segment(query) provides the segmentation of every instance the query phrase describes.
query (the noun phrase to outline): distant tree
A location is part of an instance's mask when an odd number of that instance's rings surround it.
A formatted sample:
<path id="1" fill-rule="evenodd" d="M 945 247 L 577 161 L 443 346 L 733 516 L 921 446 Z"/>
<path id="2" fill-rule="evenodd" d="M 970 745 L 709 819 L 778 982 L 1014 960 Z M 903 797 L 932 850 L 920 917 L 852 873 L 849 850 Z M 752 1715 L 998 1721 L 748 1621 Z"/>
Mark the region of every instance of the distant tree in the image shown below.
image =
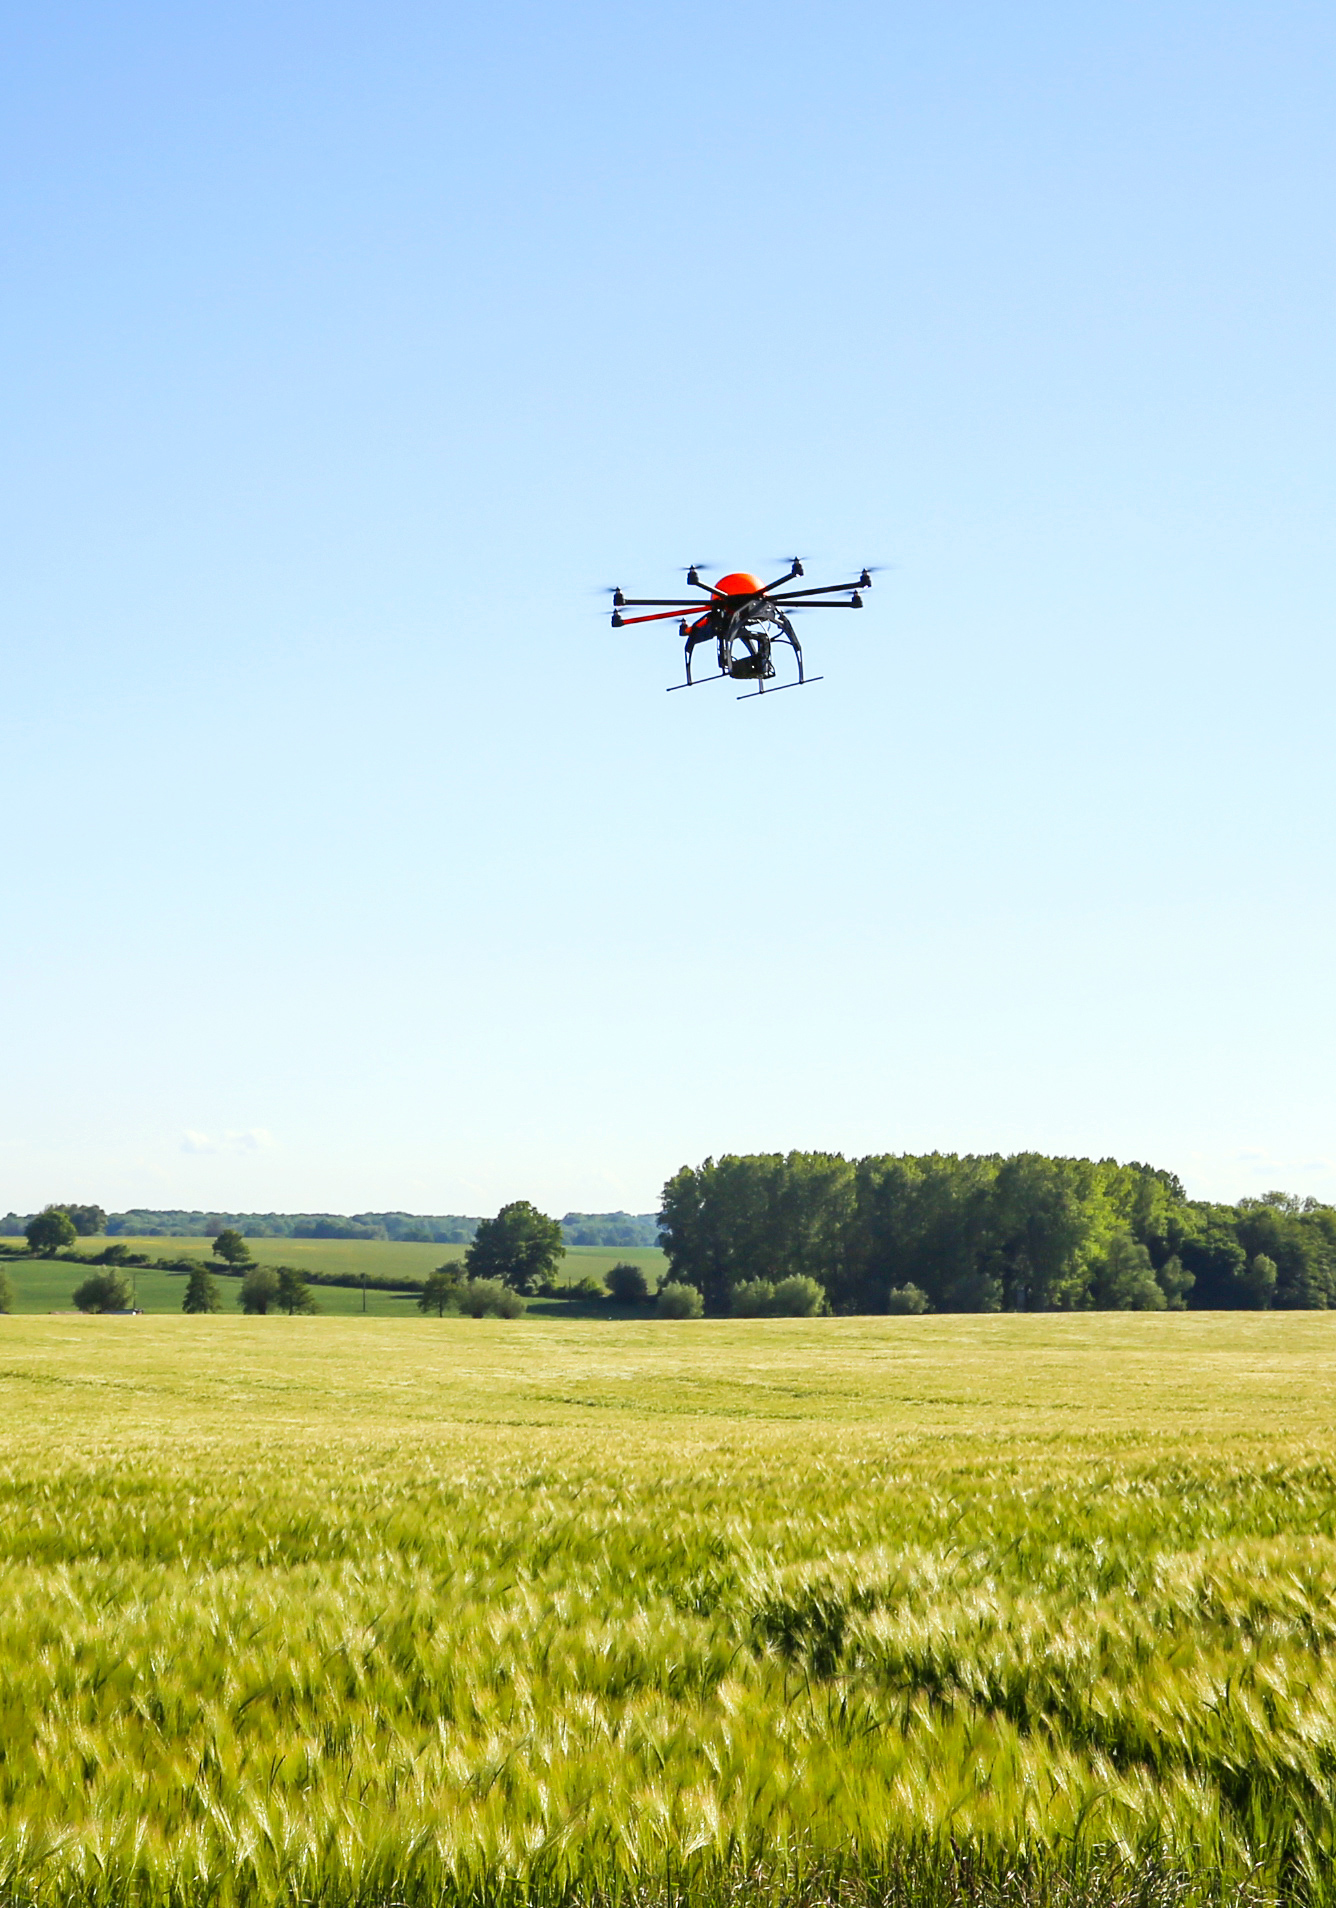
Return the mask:
<path id="1" fill-rule="evenodd" d="M 604 1275 L 604 1284 L 614 1300 L 622 1304 L 641 1304 L 649 1298 L 648 1282 L 642 1267 L 628 1262 L 619 1262 L 611 1267 Z"/>
<path id="2" fill-rule="evenodd" d="M 238 1303 L 247 1315 L 265 1315 L 277 1305 L 279 1296 L 279 1283 L 277 1274 L 272 1267 L 265 1266 L 252 1266 L 244 1275 L 238 1295 Z"/>
<path id="3" fill-rule="evenodd" d="M 281 1265 L 275 1268 L 277 1279 L 276 1305 L 290 1316 L 300 1313 L 311 1314 L 317 1312 L 319 1308 L 300 1269 Z"/>
<path id="4" fill-rule="evenodd" d="M 249 1247 L 240 1232 L 232 1228 L 225 1228 L 219 1232 L 213 1241 L 211 1249 L 217 1256 L 232 1266 L 248 1265 L 252 1256 Z"/>
<path id="5" fill-rule="evenodd" d="M 891 1315 L 921 1315 L 929 1310 L 929 1302 L 927 1296 L 918 1285 L 911 1282 L 897 1287 L 892 1287 L 887 1296 L 886 1312 Z"/>
<path id="6" fill-rule="evenodd" d="M 81 1311 L 91 1313 L 108 1313 L 129 1311 L 131 1299 L 129 1288 L 114 1270 L 92 1275 L 77 1287 L 72 1296 L 74 1305 Z"/>
<path id="7" fill-rule="evenodd" d="M 463 1285 L 457 1261 L 450 1261 L 429 1274 L 416 1301 L 419 1310 L 425 1315 L 433 1313 L 441 1317 L 459 1310 L 460 1295 Z"/>
<path id="8" fill-rule="evenodd" d="M 1167 1305 L 1166 1296 L 1156 1278 L 1147 1248 L 1127 1233 L 1118 1233 L 1109 1242 L 1104 1262 L 1097 1270 L 1095 1285 L 1095 1303 L 1100 1309 L 1163 1310 Z"/>
<path id="9" fill-rule="evenodd" d="M 1250 1261 L 1242 1282 L 1250 1294 L 1256 1309 L 1267 1309 L 1271 1306 L 1277 1285 L 1278 1269 L 1275 1261 L 1266 1255 L 1259 1253 Z"/>
<path id="10" fill-rule="evenodd" d="M 464 1257 L 471 1279 L 500 1278 L 520 1293 L 530 1293 L 555 1271 L 557 1261 L 566 1254 L 559 1222 L 540 1212 L 527 1199 L 506 1204 L 493 1220 L 480 1220 L 475 1238 Z"/>
<path id="11" fill-rule="evenodd" d="M 199 1264 L 190 1271 L 182 1305 L 183 1312 L 189 1314 L 208 1314 L 218 1312 L 221 1308 L 221 1300 L 216 1282 L 205 1264 Z"/>
<path id="12" fill-rule="evenodd" d="M 107 1223 L 107 1214 L 100 1206 L 67 1203 L 62 1207 L 71 1220 L 79 1237 L 95 1236 L 105 1231 Z"/>
<path id="13" fill-rule="evenodd" d="M 13 1287 L 8 1274 L 0 1267 L 0 1313 L 11 1313 L 13 1309 L 15 1296 Z"/>
<path id="14" fill-rule="evenodd" d="M 105 1247 L 95 1258 L 94 1262 L 106 1265 L 119 1265 L 142 1260 L 143 1255 L 133 1255 L 128 1246 L 122 1242 L 116 1242 Z"/>
<path id="15" fill-rule="evenodd" d="M 58 1251 L 73 1245 L 78 1235 L 73 1222 L 64 1208 L 49 1206 L 29 1220 L 25 1233 L 30 1251 L 41 1256 L 53 1256 Z"/>
<path id="16" fill-rule="evenodd" d="M 658 1289 L 656 1310 L 660 1317 L 671 1319 L 693 1319 L 702 1317 L 704 1312 L 704 1301 L 701 1293 L 696 1287 L 675 1282 L 669 1282 Z"/>
<path id="17" fill-rule="evenodd" d="M 1165 1296 L 1168 1309 L 1183 1310 L 1187 1308 L 1187 1295 L 1195 1284 L 1194 1274 L 1183 1266 L 1178 1256 L 1174 1255 L 1169 1257 L 1156 1273 L 1157 1281 Z"/>

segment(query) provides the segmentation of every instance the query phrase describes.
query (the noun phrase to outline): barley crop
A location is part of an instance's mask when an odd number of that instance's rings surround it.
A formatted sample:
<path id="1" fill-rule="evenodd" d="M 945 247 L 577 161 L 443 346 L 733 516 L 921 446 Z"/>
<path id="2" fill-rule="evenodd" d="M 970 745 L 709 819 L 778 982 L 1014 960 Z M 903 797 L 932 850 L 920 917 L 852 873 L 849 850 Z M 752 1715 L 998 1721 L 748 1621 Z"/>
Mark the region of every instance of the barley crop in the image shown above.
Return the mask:
<path id="1" fill-rule="evenodd" d="M 585 1325 L 337 1319 L 3 1320 L 0 1504 L 0 1903 L 26 1908 L 496 1905 L 1013 1903 L 1017 1905 L 1324 1902 L 1336 1898 L 1336 1449 L 1336 1321 L 1321 1316 L 1099 1316 L 1091 1318 L 696 1321 Z"/>

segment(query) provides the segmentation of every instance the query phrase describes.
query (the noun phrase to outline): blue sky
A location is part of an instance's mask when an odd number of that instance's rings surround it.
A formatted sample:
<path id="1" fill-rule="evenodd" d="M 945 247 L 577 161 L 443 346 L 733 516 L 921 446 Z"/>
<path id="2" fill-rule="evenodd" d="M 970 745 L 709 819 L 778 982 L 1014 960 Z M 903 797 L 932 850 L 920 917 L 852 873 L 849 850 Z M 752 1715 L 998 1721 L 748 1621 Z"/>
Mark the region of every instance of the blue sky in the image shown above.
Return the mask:
<path id="1" fill-rule="evenodd" d="M 519 1195 L 553 1208 L 650 1208 L 667 1173 L 721 1150 L 1042 1150 L 1152 1159 L 1211 1197 L 1283 1187 L 1335 1198 L 1332 831 L 1336 15 L 1319 5 L 515 4 L 55 5 L 10 7 L 0 24 L 0 579 L 4 896 L 0 1209 L 67 1197 L 121 1204 L 485 1211 Z M 884 562 L 864 616 L 807 619 L 811 691 L 740 705 L 718 687 L 665 697 L 681 666 L 674 631 L 609 630 L 600 585 L 660 594 L 691 559 L 759 569 L 797 549 L 814 577 Z"/>

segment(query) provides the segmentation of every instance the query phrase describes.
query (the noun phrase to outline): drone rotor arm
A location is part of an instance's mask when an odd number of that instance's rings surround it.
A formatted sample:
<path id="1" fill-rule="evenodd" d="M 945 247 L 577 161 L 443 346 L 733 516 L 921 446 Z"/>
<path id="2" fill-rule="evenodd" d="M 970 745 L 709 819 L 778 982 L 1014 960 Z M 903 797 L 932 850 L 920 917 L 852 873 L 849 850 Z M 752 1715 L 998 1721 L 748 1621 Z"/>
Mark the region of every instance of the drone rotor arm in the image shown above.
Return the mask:
<path id="1" fill-rule="evenodd" d="M 616 627 L 634 624 L 640 624 L 660 620 L 672 620 L 682 618 L 684 610 L 708 612 L 710 606 L 699 602 L 694 602 L 671 609 L 662 610 L 650 615 L 631 618 L 618 616 Z"/>
<path id="2" fill-rule="evenodd" d="M 783 596 L 775 600 L 796 601 L 807 597 L 855 591 L 871 587 L 870 583 L 865 583 L 860 579 L 853 581 L 829 586 L 813 586 L 794 591 L 785 592 Z"/>
<path id="3" fill-rule="evenodd" d="M 771 599 L 778 603 L 787 605 L 790 610 L 833 609 L 860 609 L 864 607 L 861 599 L 856 597 L 848 601 L 806 601 L 790 598 Z"/>

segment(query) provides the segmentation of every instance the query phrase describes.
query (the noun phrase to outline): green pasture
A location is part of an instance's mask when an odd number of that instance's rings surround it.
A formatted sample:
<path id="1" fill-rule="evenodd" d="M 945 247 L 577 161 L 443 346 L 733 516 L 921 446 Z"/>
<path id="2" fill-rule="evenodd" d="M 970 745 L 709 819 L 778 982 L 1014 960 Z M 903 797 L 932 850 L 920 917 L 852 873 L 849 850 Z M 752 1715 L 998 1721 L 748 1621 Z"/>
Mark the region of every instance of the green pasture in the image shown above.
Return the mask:
<path id="1" fill-rule="evenodd" d="M 463 1257 L 465 1246 L 383 1241 L 347 1241 L 255 1239 L 246 1242 L 258 1263 L 357 1276 L 423 1278 L 436 1267 Z M 90 1271 L 63 1258 L 37 1259 L 19 1258 L 0 1261 L 14 1288 L 16 1313 L 42 1313 L 69 1308 L 73 1291 Z M 632 1262 L 644 1267 L 652 1289 L 666 1267 L 665 1255 L 656 1248 L 611 1249 L 571 1247 L 562 1263 L 559 1278 L 567 1284 L 586 1276 L 598 1278 L 616 1262 Z M 148 1313 L 179 1312 L 187 1275 L 148 1267 L 122 1269 L 128 1282 L 133 1280 L 138 1304 Z M 131 1252 L 147 1254 L 151 1259 L 191 1257 L 219 1269 L 207 1237 L 129 1239 L 110 1241 L 101 1238 L 79 1241 L 79 1253 L 94 1253 L 108 1243 L 124 1243 Z M 322 1311 L 333 1315 L 362 1313 L 362 1293 L 355 1288 L 319 1287 L 315 1294 Z M 379 1317 L 419 1316 L 412 1296 L 367 1291 L 366 1314 Z M 225 1306 L 234 1306 L 239 1282 L 220 1275 L 219 1284 Z M 567 1310 L 565 1304 L 534 1300 L 531 1308 L 538 1314 Z"/>
<path id="2" fill-rule="evenodd" d="M 235 1904 L 375 1908 L 794 1903 L 806 1908 L 1321 1903 L 1336 1899 L 1336 1322 L 1330 1314 L 1118 1314 L 661 1322 L 241 1318 L 0 1318 L 0 1898 L 7 1908 L 231 1908 Z"/>

